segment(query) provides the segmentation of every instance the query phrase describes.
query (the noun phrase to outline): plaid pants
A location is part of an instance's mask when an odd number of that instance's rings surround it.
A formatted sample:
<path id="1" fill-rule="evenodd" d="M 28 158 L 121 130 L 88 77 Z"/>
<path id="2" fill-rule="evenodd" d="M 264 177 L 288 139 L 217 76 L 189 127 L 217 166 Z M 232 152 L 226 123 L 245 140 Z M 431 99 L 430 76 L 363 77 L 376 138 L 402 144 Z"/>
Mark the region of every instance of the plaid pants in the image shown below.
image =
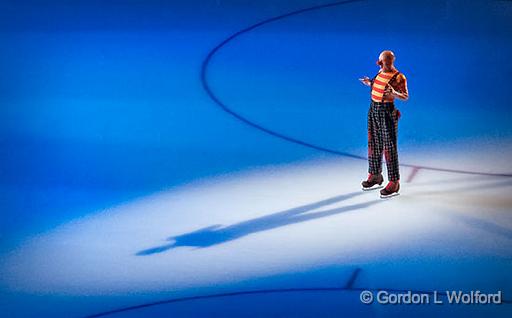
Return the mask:
<path id="1" fill-rule="evenodd" d="M 380 103 L 372 101 L 370 107 L 368 114 L 368 151 L 369 173 L 374 174 L 378 174 L 382 173 L 382 156 L 384 151 L 388 175 L 388 180 L 392 181 L 396 181 L 400 179 L 397 147 L 397 136 L 399 112 L 395 108 L 393 103 Z"/>

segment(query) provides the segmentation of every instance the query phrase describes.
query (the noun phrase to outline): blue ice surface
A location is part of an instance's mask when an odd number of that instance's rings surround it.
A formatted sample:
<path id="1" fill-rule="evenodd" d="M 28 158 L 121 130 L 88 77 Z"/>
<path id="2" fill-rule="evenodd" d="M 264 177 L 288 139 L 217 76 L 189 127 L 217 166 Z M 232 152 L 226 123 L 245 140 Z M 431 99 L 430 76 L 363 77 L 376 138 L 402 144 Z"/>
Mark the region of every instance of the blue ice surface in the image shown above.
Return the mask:
<path id="1" fill-rule="evenodd" d="M 202 89 L 199 77 L 201 64 L 209 50 L 233 32 L 267 18 L 325 1 L 187 1 L 120 1 L 1 1 L 0 6 L 1 68 L 0 98 L 0 256 L 27 237 L 104 208 L 194 180 L 269 164 L 301 161 L 318 155 L 315 151 L 275 139 L 238 122 L 218 109 Z M 244 116 L 264 126 L 305 141 L 338 150 L 355 149 L 364 155 L 368 90 L 356 81 L 359 76 L 372 75 L 378 70 L 374 63 L 380 50 L 393 49 L 397 55 L 397 67 L 408 77 L 411 99 L 406 103 L 397 102 L 403 114 L 400 131 L 400 144 L 412 146 L 479 139 L 501 140 L 512 136 L 509 80 L 512 74 L 512 9 L 509 1 L 430 1 L 426 3 L 399 1 L 383 3 L 363 1 L 299 15 L 265 25 L 232 41 L 213 58 L 208 75 L 211 86 L 225 103 Z"/>

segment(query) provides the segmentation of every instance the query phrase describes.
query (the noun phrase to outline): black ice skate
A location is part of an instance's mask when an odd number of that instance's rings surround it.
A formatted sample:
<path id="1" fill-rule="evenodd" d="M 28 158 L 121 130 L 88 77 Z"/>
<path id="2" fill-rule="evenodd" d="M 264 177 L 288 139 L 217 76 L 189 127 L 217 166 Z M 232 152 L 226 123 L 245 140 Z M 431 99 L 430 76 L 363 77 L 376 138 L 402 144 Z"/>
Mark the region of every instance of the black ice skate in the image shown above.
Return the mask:
<path id="1" fill-rule="evenodd" d="M 362 189 L 363 191 L 367 191 L 382 188 L 383 179 L 382 174 L 368 174 L 368 179 L 362 182 Z"/>
<path id="2" fill-rule="evenodd" d="M 380 194 L 381 198 L 388 198 L 399 195 L 400 184 L 399 181 L 390 181 L 386 187 L 380 191 Z"/>

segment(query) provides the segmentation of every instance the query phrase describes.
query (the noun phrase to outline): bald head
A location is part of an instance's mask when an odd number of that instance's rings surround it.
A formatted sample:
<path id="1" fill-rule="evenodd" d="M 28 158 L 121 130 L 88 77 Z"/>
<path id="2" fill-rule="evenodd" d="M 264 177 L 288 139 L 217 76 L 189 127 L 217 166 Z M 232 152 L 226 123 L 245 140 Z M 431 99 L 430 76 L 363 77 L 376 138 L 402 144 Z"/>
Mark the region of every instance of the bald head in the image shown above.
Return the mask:
<path id="1" fill-rule="evenodd" d="M 393 64 L 395 59 L 395 56 L 393 52 L 389 50 L 385 50 L 380 53 L 378 63 L 380 65 L 384 68 L 387 69 L 393 68 Z"/>

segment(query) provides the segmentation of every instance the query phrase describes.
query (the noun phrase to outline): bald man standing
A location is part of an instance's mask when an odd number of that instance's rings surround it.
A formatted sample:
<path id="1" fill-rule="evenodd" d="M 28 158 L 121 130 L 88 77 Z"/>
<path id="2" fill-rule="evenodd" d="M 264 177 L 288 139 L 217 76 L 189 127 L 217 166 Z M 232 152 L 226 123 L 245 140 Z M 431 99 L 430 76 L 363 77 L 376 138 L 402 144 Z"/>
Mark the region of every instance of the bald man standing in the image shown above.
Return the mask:
<path id="1" fill-rule="evenodd" d="M 380 191 L 381 199 L 398 195 L 400 187 L 400 179 L 397 146 L 397 138 L 398 120 L 400 116 L 400 112 L 395 108 L 394 102 L 395 98 L 405 101 L 409 97 L 406 77 L 394 67 L 395 56 L 392 51 L 383 51 L 379 56 L 377 63 L 380 67 L 378 74 L 372 79 L 366 77 L 359 79 L 364 85 L 371 87 L 371 102 L 368 114 L 368 154 L 369 172 L 368 179 L 362 182 L 362 186 L 363 190 L 370 190 L 382 187 L 383 180 L 382 171 L 382 158 L 383 152 L 386 162 L 388 177 L 388 183 L 385 188 Z"/>

